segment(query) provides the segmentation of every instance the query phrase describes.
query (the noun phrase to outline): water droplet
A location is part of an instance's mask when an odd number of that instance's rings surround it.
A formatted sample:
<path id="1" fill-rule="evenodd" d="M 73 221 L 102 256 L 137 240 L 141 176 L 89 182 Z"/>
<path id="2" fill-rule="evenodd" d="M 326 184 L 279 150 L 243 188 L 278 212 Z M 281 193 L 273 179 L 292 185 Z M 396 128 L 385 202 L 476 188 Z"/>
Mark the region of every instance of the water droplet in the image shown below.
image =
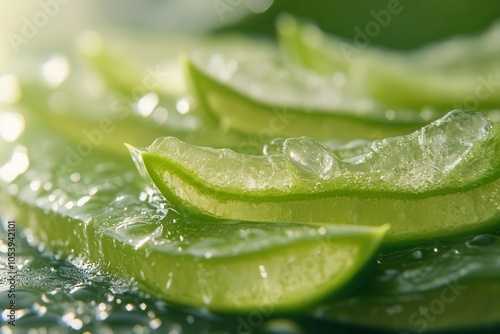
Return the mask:
<path id="1" fill-rule="evenodd" d="M 189 324 L 193 324 L 195 321 L 195 320 L 194 316 L 190 315 L 189 314 L 186 318 L 186 322 Z"/>
<path id="2" fill-rule="evenodd" d="M 263 325 L 262 329 L 262 333 L 269 334 L 300 334 L 304 333 L 303 329 L 299 325 L 293 321 L 288 319 L 274 319 L 268 321 Z"/>
<path id="3" fill-rule="evenodd" d="M 395 111 L 394 111 L 390 109 L 386 111 L 385 116 L 388 120 L 394 120 L 396 116 L 396 115 Z"/>
<path id="4" fill-rule="evenodd" d="M 0 115 L 0 137 L 4 139 L 4 140 L 8 142 L 12 142 L 16 140 L 20 135 L 23 131 L 25 127 L 24 118 L 21 114 L 13 112 L 2 112 Z"/>
<path id="5" fill-rule="evenodd" d="M 160 319 L 159 318 L 155 318 L 151 320 L 149 324 L 149 327 L 154 330 L 160 327 L 162 323 Z"/>
<path id="6" fill-rule="evenodd" d="M 80 180 L 81 176 L 78 172 L 76 172 L 70 175 L 70 180 L 74 182 L 78 182 Z"/>
<path id="7" fill-rule="evenodd" d="M 38 191 L 41 187 L 41 180 L 35 180 L 30 183 L 30 189 L 34 192 Z"/>
<path id="8" fill-rule="evenodd" d="M 21 95 L 21 90 L 18 78 L 13 75 L 4 75 L 0 77 L 0 103 L 9 104 L 14 104 L 20 99 Z"/>
<path id="9" fill-rule="evenodd" d="M 411 257 L 414 259 L 419 260 L 423 258 L 423 252 L 421 250 L 417 250 L 411 253 Z"/>
<path id="10" fill-rule="evenodd" d="M 75 313 L 71 312 L 67 312 L 62 318 L 63 322 L 65 323 L 72 328 L 76 330 L 82 329 L 83 323 L 80 319 L 76 318 L 75 317 Z"/>
<path id="11" fill-rule="evenodd" d="M 481 248 L 490 246 L 497 242 L 499 239 L 499 237 L 492 235 L 485 234 L 476 236 L 472 239 L 467 241 L 466 244 L 469 248 Z"/>
<path id="12" fill-rule="evenodd" d="M 424 108 L 420 113 L 420 115 L 424 120 L 428 121 L 432 119 L 436 116 L 434 111 L 433 110 L 428 108 Z"/>
<path id="13" fill-rule="evenodd" d="M 152 310 L 148 311 L 147 314 L 148 318 L 152 319 L 156 318 L 156 313 Z"/>
<path id="14" fill-rule="evenodd" d="M 259 265 L 260 276 L 263 278 L 268 278 L 268 275 L 266 269 L 263 265 Z"/>
<path id="15" fill-rule="evenodd" d="M 189 97 L 181 97 L 183 98 L 179 98 L 176 103 L 176 108 L 179 113 L 183 115 L 187 113 L 191 110 L 193 109 L 193 99 Z"/>
<path id="16" fill-rule="evenodd" d="M 52 87 L 56 87 L 60 85 L 69 75 L 70 68 L 68 61 L 66 57 L 62 55 L 55 55 L 45 63 L 42 67 L 42 75 L 47 84 Z"/>
<path id="17" fill-rule="evenodd" d="M 162 125 L 163 124 L 167 121 L 168 117 L 168 110 L 162 107 L 157 107 L 159 108 L 155 108 L 151 115 L 153 120 L 158 124 Z"/>
<path id="18" fill-rule="evenodd" d="M 292 163 L 303 171 L 309 174 L 314 174 L 325 180 L 330 178 L 335 170 L 337 170 L 340 160 L 329 148 L 314 139 L 307 137 L 302 137 L 298 138 L 288 138 L 283 145 L 283 152 L 288 159 Z"/>
<path id="19" fill-rule="evenodd" d="M 153 111 L 155 109 L 159 102 L 159 98 L 157 94 L 153 92 L 150 92 L 141 98 L 137 103 L 137 109 L 140 115 L 144 117 L 148 117 Z"/>
<path id="20" fill-rule="evenodd" d="M 281 154 L 283 151 L 283 145 L 286 139 L 282 138 L 277 138 L 273 139 L 264 145 L 263 149 L 263 153 L 264 155 L 268 155 Z"/>
<path id="21" fill-rule="evenodd" d="M 18 146 L 14 151 L 10 160 L 6 163 L 0 168 L 0 178 L 7 182 L 11 182 L 15 179 L 21 174 L 25 172 L 29 166 L 29 161 L 27 153 L 27 149 L 23 146 Z"/>
<path id="22" fill-rule="evenodd" d="M 76 200 L 76 205 L 79 207 L 83 206 L 84 204 L 88 202 L 91 198 L 90 196 L 85 196 L 81 198 L 77 201 Z"/>

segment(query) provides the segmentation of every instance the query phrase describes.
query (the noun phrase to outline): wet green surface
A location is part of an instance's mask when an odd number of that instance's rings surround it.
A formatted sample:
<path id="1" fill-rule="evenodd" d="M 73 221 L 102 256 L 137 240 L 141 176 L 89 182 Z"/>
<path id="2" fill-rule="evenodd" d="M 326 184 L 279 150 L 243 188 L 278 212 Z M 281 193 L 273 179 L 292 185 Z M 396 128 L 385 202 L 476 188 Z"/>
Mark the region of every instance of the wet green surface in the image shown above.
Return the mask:
<path id="1" fill-rule="evenodd" d="M 217 333 L 260 332 L 269 333 L 348 332 L 360 327 L 367 331 L 383 330 L 414 331 L 452 330 L 472 328 L 471 332 L 498 325 L 500 305 L 497 298 L 500 269 L 500 234 L 482 234 L 453 239 L 433 241 L 409 248 L 387 249 L 378 255 L 372 271 L 362 272 L 342 295 L 295 313 L 279 313 L 270 308 L 239 315 L 214 314 L 204 309 L 190 309 L 169 304 L 157 296 L 143 293 L 140 281 L 124 281 L 106 273 L 106 254 L 94 256 L 90 263 L 69 254 L 87 253 L 96 255 L 103 247 L 93 244 L 83 250 L 81 240 L 89 236 L 74 234 L 73 224 L 100 224 L 105 232 L 109 226 L 114 236 L 135 244 L 147 236 L 161 240 L 176 240 L 181 230 L 175 224 L 190 224 L 190 217 L 179 212 L 147 190 L 131 161 L 115 159 L 111 162 L 97 150 L 69 173 L 58 167 L 65 154 L 59 147 L 73 144 L 54 134 L 44 133 L 39 126 L 31 132 L 24 152 L 17 143 L 4 145 L 3 162 L 13 159 L 12 153 L 27 154 L 31 166 L 12 183 L 3 189 L 2 202 L 12 204 L 2 207 L 3 218 L 16 217 L 19 234 L 17 295 L 18 309 L 16 331 L 21 334 L 28 328 L 51 328 L 51 332 L 69 332 L 76 328 L 92 331 L 128 332 L 133 327 L 139 332 Z M 135 253 L 117 255 L 126 263 Z M 58 152 L 53 159 L 42 159 L 49 152 Z M 3 262 L 5 267 L 5 240 L 2 240 Z M 463 309 L 469 305 L 476 305 L 463 316 Z M 106 237 L 104 233 L 94 238 L 95 242 Z M 313 273 L 316 269 L 313 262 L 307 270 Z M 71 263 L 65 260 L 65 255 L 70 255 Z M 59 179 L 51 176 L 60 171 Z M 36 150 L 36 143 L 45 150 Z M 28 246 L 24 240 L 30 241 L 34 246 Z"/>
<path id="2" fill-rule="evenodd" d="M 486 329 L 495 334 L 500 326 L 500 231 L 497 229 L 451 238 L 448 235 L 435 237 L 424 243 L 380 251 L 371 267 L 361 272 L 343 292 L 296 312 L 279 313 L 269 308 L 237 315 L 214 313 L 205 308 L 187 308 L 166 302 L 140 280 L 131 281 L 115 276 L 107 270 L 106 255 L 123 260 L 124 267 L 136 264 L 129 260 L 134 256 L 134 247 L 123 248 L 123 253 L 108 249 L 102 257 L 101 239 L 105 242 L 106 232 L 135 246 L 148 236 L 157 241 L 180 239 L 183 234 L 176 223 L 199 228 L 199 222 L 151 192 L 138 174 L 122 142 L 145 147 L 160 135 L 174 135 L 187 142 L 215 147 L 231 147 L 243 151 L 250 145 L 252 153 L 260 152 L 269 139 L 230 131 L 206 118 L 206 110 L 186 91 L 184 80 L 172 80 L 174 87 L 155 87 L 144 101 L 145 96 L 130 93 L 147 73 L 146 66 L 162 61 L 163 44 L 139 34 L 134 39 L 148 39 L 135 55 L 128 43 L 111 57 L 103 56 L 108 70 L 111 65 L 120 65 L 103 74 L 95 62 L 91 67 L 101 75 L 96 78 L 72 46 L 58 47 L 49 53 L 43 47 L 24 59 L 22 56 L 7 67 L 8 73 L 18 75 L 22 95 L 18 102 L 0 106 L 2 140 L 0 139 L 0 210 L 3 224 L 14 217 L 17 223 L 16 328 L 6 324 L 8 311 L 2 311 L 0 329 L 4 333 L 352 333 L 484 332 Z M 3 310 L 9 303 L 8 290 L 6 287 L 7 241 L 2 230 L 0 239 L 0 305 Z M 42 69 L 51 64 L 57 69 L 61 55 L 69 64 L 69 77 L 61 83 Z M 132 61 L 127 72 L 120 73 L 121 62 L 115 56 L 133 56 L 136 61 L 150 52 L 158 58 L 150 58 L 145 63 Z M 94 226 L 98 220 L 103 228 L 92 237 L 93 244 L 81 243 L 92 229 L 75 227 Z M 313 262 L 305 270 L 312 279 L 317 268 Z M 217 47 L 217 52 L 230 53 L 235 44 L 227 42 L 227 50 Z M 17 138 L 16 125 L 30 136 Z M 109 119 L 116 129 L 107 132 L 110 124 L 101 124 L 102 119 Z M 97 136 L 88 150 L 89 132 Z M 468 22 L 468 27 L 479 27 L 478 21 Z M 248 236 L 248 240 L 259 240 L 259 234 Z M 75 254 L 90 254 L 85 260 Z M 136 65 L 139 73 L 128 73 Z M 57 158 L 46 159 L 56 151 Z M 266 150 L 272 150 L 273 143 L 266 145 Z M 168 54 L 174 58 L 179 50 Z"/>

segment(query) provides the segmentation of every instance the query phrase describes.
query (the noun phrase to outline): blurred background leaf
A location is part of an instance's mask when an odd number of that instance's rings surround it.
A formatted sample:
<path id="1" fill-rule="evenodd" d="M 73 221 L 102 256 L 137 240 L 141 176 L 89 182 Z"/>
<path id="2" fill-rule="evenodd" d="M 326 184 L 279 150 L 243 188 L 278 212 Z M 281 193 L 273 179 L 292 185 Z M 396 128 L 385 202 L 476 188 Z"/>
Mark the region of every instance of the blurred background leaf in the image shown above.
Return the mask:
<path id="1" fill-rule="evenodd" d="M 478 32 L 484 29 L 500 17 L 500 7 L 498 1 L 492 0 L 463 0 L 459 1 L 453 0 L 363 0 L 353 1 L 325 0 L 317 1 L 275 0 L 272 6 L 264 14 L 250 15 L 237 22 L 220 29 L 217 31 L 239 31 L 243 32 L 268 35 L 273 34 L 275 18 L 280 13 L 284 11 L 315 22 L 322 30 L 348 38 L 352 38 L 356 35 L 355 26 L 364 30 L 367 23 L 375 20 L 372 12 L 379 12 L 387 8 L 389 4 L 396 6 L 398 4 L 402 9 L 400 13 L 392 16 L 390 23 L 376 36 L 371 40 L 376 44 L 394 48 L 406 49 L 418 47 L 434 40 L 442 39 L 457 34 L 464 34 Z"/>

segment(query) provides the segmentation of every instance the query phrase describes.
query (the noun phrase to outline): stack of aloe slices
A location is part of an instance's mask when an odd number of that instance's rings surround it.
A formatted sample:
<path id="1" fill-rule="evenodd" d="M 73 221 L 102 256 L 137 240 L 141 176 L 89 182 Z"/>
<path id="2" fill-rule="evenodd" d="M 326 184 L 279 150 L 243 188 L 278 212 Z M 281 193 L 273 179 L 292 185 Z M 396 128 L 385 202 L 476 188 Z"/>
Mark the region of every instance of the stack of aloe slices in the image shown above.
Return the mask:
<path id="1" fill-rule="evenodd" d="M 267 224 L 232 221 L 213 223 L 178 215 L 167 202 L 150 190 L 142 178 L 133 168 L 132 162 L 117 158 L 111 160 L 105 152 L 96 151 L 71 170 L 64 165 L 68 148 L 75 145 L 62 136 L 50 134 L 50 130 L 38 125 L 27 130 L 15 144 L 3 147 L 12 155 L 4 166 L 15 165 L 19 159 L 28 161 L 31 166 L 2 192 L 3 216 L 17 219 L 18 225 L 33 237 L 39 245 L 60 254 L 78 256 L 97 263 L 110 272 L 133 278 L 157 296 L 181 305 L 204 307 L 219 311 L 252 311 L 259 307 L 271 307 L 280 311 L 302 308 L 315 302 L 331 291 L 343 286 L 372 258 L 389 226 L 362 227 L 327 225 L 317 226 L 288 223 Z M 304 270 L 312 262 L 322 270 L 314 273 Z"/>
<path id="2" fill-rule="evenodd" d="M 182 125 L 188 116 L 178 115 L 180 124 L 158 125 L 153 117 L 132 111 L 139 102 L 127 101 L 130 113 L 125 120 L 101 107 L 102 116 L 86 116 L 89 97 L 78 91 L 78 78 L 70 77 L 63 87 L 82 102 L 83 108 L 72 108 L 61 117 L 50 110 L 50 98 L 55 93 L 36 80 L 21 79 L 22 98 L 14 111 L 1 110 L 6 119 L 24 119 L 27 128 L 17 139 L 1 142 L 2 219 L 17 218 L 20 227 L 35 244 L 66 256 L 80 256 L 113 273 L 137 280 L 145 290 L 172 303 L 227 312 L 251 312 L 265 308 L 273 313 L 306 309 L 300 314 L 334 322 L 396 330 L 441 330 L 497 324 L 500 306 L 490 295 L 497 290 L 500 264 L 496 256 L 500 245 L 495 234 L 500 218 L 500 189 L 498 183 L 500 168 L 500 130 L 481 113 L 457 109 L 445 115 L 440 103 L 409 103 L 408 108 L 367 89 L 360 92 L 353 88 L 359 78 L 343 68 L 332 77 L 281 63 L 275 52 L 269 50 L 269 57 L 260 57 L 258 66 L 240 55 L 198 55 L 182 61 L 199 101 L 195 119 L 208 123 L 206 133 Z M 116 127 L 74 164 L 67 164 L 88 136 L 72 126 L 83 119 L 88 129 L 98 128 L 103 116 Z M 98 58 L 87 59 L 113 94 L 123 94 L 133 82 L 116 85 L 116 71 L 103 71 Z M 130 148 L 140 174 L 117 147 L 119 140 L 136 146 L 159 132 L 168 137 L 159 138 L 145 150 Z M 343 294 L 362 269 L 374 283 L 331 302 L 324 298 Z M 279 137 L 266 145 L 263 154 L 242 154 L 221 146 L 239 150 L 252 139 L 263 145 L 263 129 L 268 139 Z M 355 138 L 375 139 L 331 148 L 316 140 Z M 160 106 L 175 103 L 163 87 L 151 89 Z M 478 307 L 466 317 L 456 318 L 462 307 L 473 302 Z M 127 138 L 134 124 L 144 133 L 135 140 Z M 293 30 L 282 26 L 295 19 L 288 17 L 279 23 L 279 33 Z M 398 250 L 378 250 L 380 245 L 398 246 Z M 378 257 L 375 272 L 369 270 L 374 257 Z M 441 302 L 446 312 L 437 309 L 435 299 Z M 407 96 L 394 88 L 390 95 Z M 449 66 L 441 65 L 444 79 Z M 490 98 L 494 107 L 498 94 Z"/>

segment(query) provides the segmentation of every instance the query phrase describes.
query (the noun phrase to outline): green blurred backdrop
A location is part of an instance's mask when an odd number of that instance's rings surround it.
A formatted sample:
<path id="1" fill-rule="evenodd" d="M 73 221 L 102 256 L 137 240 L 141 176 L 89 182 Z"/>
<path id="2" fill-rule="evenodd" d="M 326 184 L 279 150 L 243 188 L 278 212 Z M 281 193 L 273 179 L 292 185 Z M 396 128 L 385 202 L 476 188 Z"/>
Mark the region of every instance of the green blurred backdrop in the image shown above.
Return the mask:
<path id="1" fill-rule="evenodd" d="M 406 49 L 418 47 L 431 41 L 441 39 L 456 34 L 461 34 L 481 31 L 495 21 L 500 18 L 500 2 L 496 0 L 380 0 L 341 1 L 337 0 L 306 1 L 294 0 L 274 0 L 272 6 L 264 13 L 247 16 L 237 23 L 224 27 L 218 31 L 243 31 L 248 33 L 265 34 L 273 34 L 275 16 L 284 11 L 312 20 L 323 30 L 349 38 L 353 38 L 357 32 L 353 29 L 357 26 L 363 30 L 367 23 L 374 20 L 373 11 L 377 13 L 391 5 L 398 3 L 402 9 L 400 13 L 392 16 L 390 24 L 382 28 L 380 33 L 372 41 L 376 44 L 396 48 Z"/>

